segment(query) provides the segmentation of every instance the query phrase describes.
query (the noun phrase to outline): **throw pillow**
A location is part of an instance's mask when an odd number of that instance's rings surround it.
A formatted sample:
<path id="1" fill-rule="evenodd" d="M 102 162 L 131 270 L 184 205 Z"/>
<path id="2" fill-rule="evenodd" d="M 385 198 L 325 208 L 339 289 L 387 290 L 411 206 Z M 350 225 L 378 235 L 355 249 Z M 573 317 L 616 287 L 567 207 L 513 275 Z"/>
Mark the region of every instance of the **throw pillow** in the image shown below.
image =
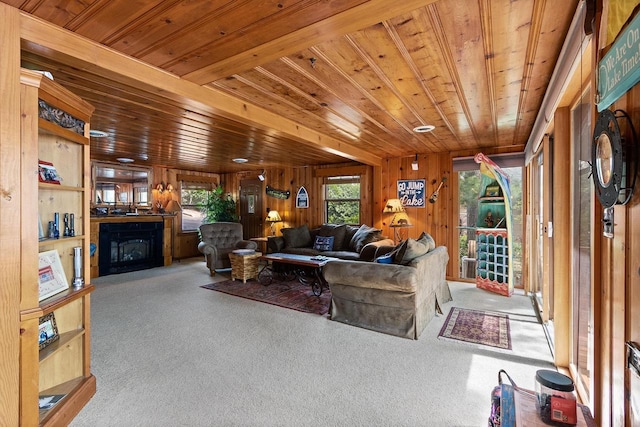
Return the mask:
<path id="1" fill-rule="evenodd" d="M 427 253 L 429 251 L 427 243 L 424 241 L 419 241 L 411 238 L 404 241 L 401 245 L 394 257 L 394 263 L 402 265 L 407 265 L 416 258 Z"/>
<path id="2" fill-rule="evenodd" d="M 319 236 L 334 236 L 333 246 L 337 251 L 342 249 L 346 231 L 346 225 L 342 224 L 323 224 L 320 228 L 318 232 Z"/>
<path id="3" fill-rule="evenodd" d="M 375 260 L 375 262 L 385 264 L 391 264 L 393 261 L 394 253 L 393 252 L 377 257 Z"/>
<path id="4" fill-rule="evenodd" d="M 313 249 L 320 251 L 329 251 L 333 250 L 334 242 L 334 236 L 316 236 L 315 241 L 313 247 Z"/>
<path id="5" fill-rule="evenodd" d="M 351 247 L 351 241 L 356 232 L 359 230 L 360 226 L 356 225 L 346 225 L 346 231 L 342 249 L 343 250 L 347 251 L 352 250 Z"/>
<path id="6" fill-rule="evenodd" d="M 307 225 L 305 224 L 301 226 L 293 228 L 283 228 L 281 231 L 283 235 L 285 242 L 285 247 L 295 248 L 310 247 L 312 246 L 312 241 L 310 232 Z"/>
<path id="7" fill-rule="evenodd" d="M 432 236 L 425 232 L 424 231 L 418 239 L 418 241 L 422 242 L 426 244 L 428 249 L 428 252 L 432 250 L 436 247 L 435 241 Z"/>
<path id="8" fill-rule="evenodd" d="M 363 224 L 354 235 L 351 240 L 350 245 L 350 250 L 360 253 L 363 247 L 368 243 L 377 241 L 381 239 L 381 234 L 382 230 L 367 226 L 368 225 Z"/>

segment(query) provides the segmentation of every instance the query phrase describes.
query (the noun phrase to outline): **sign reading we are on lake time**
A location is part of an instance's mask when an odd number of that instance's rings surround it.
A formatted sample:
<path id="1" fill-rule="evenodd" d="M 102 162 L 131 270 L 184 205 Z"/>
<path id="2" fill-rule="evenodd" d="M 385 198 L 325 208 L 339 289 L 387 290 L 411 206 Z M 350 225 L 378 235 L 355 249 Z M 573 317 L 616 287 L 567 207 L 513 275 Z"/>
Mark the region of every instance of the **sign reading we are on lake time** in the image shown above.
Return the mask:
<path id="1" fill-rule="evenodd" d="M 599 101 L 597 105 L 599 112 L 607 108 L 640 80 L 640 13 L 633 20 L 618 36 L 611 48 L 599 63 L 598 75 L 599 79 L 598 83 Z"/>
<path id="2" fill-rule="evenodd" d="M 404 207 L 425 207 L 425 179 L 420 179 L 418 180 L 398 180 L 397 185 L 398 197 L 401 201 Z"/>

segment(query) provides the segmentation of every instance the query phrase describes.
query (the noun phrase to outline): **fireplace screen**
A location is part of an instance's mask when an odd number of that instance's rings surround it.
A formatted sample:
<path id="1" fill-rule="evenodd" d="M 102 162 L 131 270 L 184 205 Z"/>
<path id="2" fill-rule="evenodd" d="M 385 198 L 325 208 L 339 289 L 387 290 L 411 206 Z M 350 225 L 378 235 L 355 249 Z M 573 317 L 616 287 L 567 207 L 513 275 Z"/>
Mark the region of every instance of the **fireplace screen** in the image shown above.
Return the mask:
<path id="1" fill-rule="evenodd" d="M 163 229 L 162 223 L 108 223 L 100 225 L 99 276 L 111 274 L 139 270 L 163 265 L 162 243 Z"/>
<path id="2" fill-rule="evenodd" d="M 118 262 L 137 261 L 148 259 L 150 252 L 151 240 L 147 239 L 132 239 L 121 242 L 113 241 L 111 243 L 111 262 L 120 263 Z"/>

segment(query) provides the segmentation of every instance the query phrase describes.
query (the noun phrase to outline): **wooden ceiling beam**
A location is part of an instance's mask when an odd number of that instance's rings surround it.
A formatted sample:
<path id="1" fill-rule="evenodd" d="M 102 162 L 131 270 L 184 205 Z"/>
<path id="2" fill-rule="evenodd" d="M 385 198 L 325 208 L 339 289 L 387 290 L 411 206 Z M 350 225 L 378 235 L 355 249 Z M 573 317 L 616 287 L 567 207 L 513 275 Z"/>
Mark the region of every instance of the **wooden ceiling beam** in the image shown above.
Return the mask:
<path id="1" fill-rule="evenodd" d="M 240 100 L 210 86 L 201 86 L 125 55 L 42 20 L 27 13 L 21 12 L 21 36 L 23 48 L 37 54 L 67 63 L 71 66 L 113 79 L 132 86 L 142 88 L 152 94 L 178 103 L 185 108 L 208 116 L 216 115 L 269 131 L 275 135 L 280 134 L 285 137 L 347 159 L 373 166 L 381 166 L 383 160 L 378 156 L 328 135 L 321 133 L 255 105 Z"/>
<path id="2" fill-rule="evenodd" d="M 181 77 L 198 84 L 207 84 L 234 74 L 240 73 L 307 48 L 338 37 L 370 26 L 436 2 L 438 0 L 407 0 L 392 2 L 385 0 L 371 0 L 364 3 L 303 28 L 210 65 L 186 74 Z"/>

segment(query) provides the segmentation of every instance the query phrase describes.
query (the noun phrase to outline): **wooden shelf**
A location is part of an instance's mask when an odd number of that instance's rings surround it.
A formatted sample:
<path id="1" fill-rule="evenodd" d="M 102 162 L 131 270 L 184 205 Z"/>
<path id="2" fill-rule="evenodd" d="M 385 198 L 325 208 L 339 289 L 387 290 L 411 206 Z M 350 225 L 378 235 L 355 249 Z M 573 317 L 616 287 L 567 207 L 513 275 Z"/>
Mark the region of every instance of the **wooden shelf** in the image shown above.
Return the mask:
<path id="1" fill-rule="evenodd" d="M 85 284 L 83 288 L 77 289 L 70 288 L 60 293 L 40 301 L 40 306 L 43 312 L 42 315 L 47 314 L 77 299 L 81 298 L 90 293 L 96 288 L 90 284 Z"/>
<path id="2" fill-rule="evenodd" d="M 48 426 L 67 425 L 84 406 L 95 393 L 96 389 L 96 378 L 92 375 L 86 378 L 82 377 L 77 378 L 40 392 L 39 396 L 61 394 L 66 396 L 52 408 L 48 410 L 39 410 L 39 420 L 40 426 Z"/>
<path id="3" fill-rule="evenodd" d="M 67 332 L 60 334 L 59 339 L 49 345 L 40 351 L 39 356 L 40 363 L 46 359 L 59 351 L 64 349 L 66 345 L 75 339 L 84 335 L 86 331 L 83 329 L 76 330 Z"/>
<path id="4" fill-rule="evenodd" d="M 84 240 L 85 236 L 83 233 L 82 235 L 78 235 L 69 237 L 70 236 L 64 237 L 60 237 L 59 239 L 51 238 L 46 238 L 42 240 L 39 240 L 39 246 L 45 246 L 49 245 L 53 243 L 58 243 L 63 241 Z"/>
<path id="5" fill-rule="evenodd" d="M 72 186 L 68 186 L 60 184 L 56 184 L 41 182 L 38 183 L 38 188 L 40 189 L 53 190 L 64 191 L 68 191 L 85 192 L 85 189 L 82 187 Z"/>

